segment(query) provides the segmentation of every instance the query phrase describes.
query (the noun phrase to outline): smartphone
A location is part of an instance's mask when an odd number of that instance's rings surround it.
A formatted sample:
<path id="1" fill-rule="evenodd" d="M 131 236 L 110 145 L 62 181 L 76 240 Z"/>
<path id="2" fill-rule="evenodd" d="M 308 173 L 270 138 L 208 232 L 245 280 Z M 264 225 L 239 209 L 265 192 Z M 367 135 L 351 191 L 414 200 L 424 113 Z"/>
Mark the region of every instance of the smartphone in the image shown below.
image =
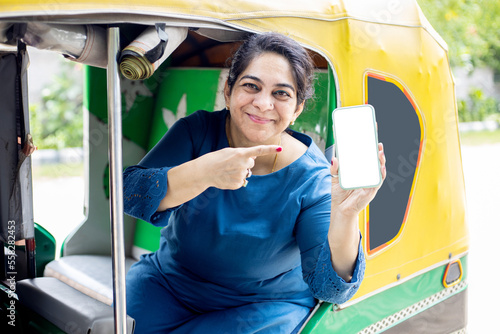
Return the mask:
<path id="1" fill-rule="evenodd" d="M 352 189 L 376 187 L 380 185 L 382 181 L 382 177 L 380 169 L 380 162 L 378 156 L 378 140 L 374 106 L 366 104 L 364 105 L 337 108 L 332 113 L 335 151 L 339 164 L 339 181 L 341 188 L 348 190 Z"/>

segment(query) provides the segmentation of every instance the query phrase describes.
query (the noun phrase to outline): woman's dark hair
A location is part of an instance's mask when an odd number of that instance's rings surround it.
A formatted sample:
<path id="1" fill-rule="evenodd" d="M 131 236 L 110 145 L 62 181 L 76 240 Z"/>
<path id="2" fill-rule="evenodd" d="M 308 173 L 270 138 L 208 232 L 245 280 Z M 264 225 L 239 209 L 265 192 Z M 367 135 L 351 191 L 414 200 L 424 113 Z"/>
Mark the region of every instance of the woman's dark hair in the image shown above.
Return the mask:
<path id="1" fill-rule="evenodd" d="M 297 105 L 313 96 L 314 92 L 314 88 L 313 84 L 314 78 L 314 68 L 312 60 L 308 53 L 302 46 L 292 39 L 279 33 L 266 33 L 250 35 L 238 49 L 233 56 L 228 77 L 228 85 L 231 93 L 238 77 L 248 66 L 252 60 L 264 53 L 269 52 L 273 52 L 283 56 L 288 60 L 291 66 L 294 79 L 297 86 Z"/>

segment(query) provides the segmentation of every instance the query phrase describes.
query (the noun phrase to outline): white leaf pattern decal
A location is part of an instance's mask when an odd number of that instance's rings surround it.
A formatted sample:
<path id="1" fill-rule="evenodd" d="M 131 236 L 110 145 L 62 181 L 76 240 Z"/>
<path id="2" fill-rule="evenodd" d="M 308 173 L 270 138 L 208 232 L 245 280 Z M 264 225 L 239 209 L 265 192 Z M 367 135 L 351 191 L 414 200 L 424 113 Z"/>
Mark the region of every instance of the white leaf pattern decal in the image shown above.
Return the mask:
<path id="1" fill-rule="evenodd" d="M 124 96 L 125 100 L 125 110 L 127 114 L 134 104 L 140 102 L 140 97 L 145 96 L 152 97 L 153 93 L 147 88 L 141 80 L 136 81 L 132 80 L 121 80 L 120 85 L 121 83 L 121 91 Z"/>
<path id="2" fill-rule="evenodd" d="M 181 118 L 185 117 L 187 112 L 187 101 L 186 94 L 184 94 L 181 98 L 177 107 L 177 110 L 175 116 L 172 111 L 166 108 L 162 108 L 163 119 L 167 127 L 167 128 L 171 128 L 176 121 Z"/>

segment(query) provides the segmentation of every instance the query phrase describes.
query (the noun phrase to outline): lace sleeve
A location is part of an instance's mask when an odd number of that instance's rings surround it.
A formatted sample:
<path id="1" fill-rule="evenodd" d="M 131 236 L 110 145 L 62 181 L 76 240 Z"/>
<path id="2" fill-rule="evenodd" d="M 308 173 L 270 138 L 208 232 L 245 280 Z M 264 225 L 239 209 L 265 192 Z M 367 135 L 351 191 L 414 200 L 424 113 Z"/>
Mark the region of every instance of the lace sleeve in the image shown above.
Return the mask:
<path id="1" fill-rule="evenodd" d="M 331 253 L 328 241 L 331 213 L 331 177 L 329 169 L 325 169 L 323 178 L 308 186 L 308 190 L 302 202 L 302 209 L 296 221 L 296 237 L 301 254 L 303 277 L 314 297 L 328 302 L 340 304 L 350 299 L 358 289 L 364 275 L 365 261 L 361 241 L 358 247 L 358 254 L 352 279 L 349 283 L 344 280 L 334 271 L 331 260 Z"/>
<path id="2" fill-rule="evenodd" d="M 356 293 L 363 278 L 366 264 L 360 240 L 356 263 L 352 278 L 349 283 L 343 279 L 334 271 L 331 260 L 331 254 L 328 241 L 325 241 L 319 253 L 314 269 L 304 273 L 304 279 L 309 286 L 312 294 L 315 298 L 332 303 L 341 304 L 346 302 Z"/>
<path id="3" fill-rule="evenodd" d="M 167 192 L 167 173 L 170 168 L 147 168 L 140 166 L 133 166 L 126 169 L 123 174 L 124 182 L 124 211 L 129 215 L 146 221 L 156 226 L 166 226 L 171 213 L 179 207 L 172 208 L 161 212 L 156 212 L 161 201 L 165 196 Z"/>

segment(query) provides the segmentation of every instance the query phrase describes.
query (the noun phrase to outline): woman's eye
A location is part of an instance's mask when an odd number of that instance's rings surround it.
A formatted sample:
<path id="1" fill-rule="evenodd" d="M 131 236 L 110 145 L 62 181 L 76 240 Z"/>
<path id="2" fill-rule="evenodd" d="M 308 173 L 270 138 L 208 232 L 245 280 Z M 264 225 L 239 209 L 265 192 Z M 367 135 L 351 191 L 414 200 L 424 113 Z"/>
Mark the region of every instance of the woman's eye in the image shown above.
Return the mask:
<path id="1" fill-rule="evenodd" d="M 247 87 L 251 89 L 256 90 L 258 89 L 257 85 L 256 85 L 252 83 L 246 83 L 242 85 L 245 87 Z"/>
<path id="2" fill-rule="evenodd" d="M 288 92 L 281 90 L 277 91 L 273 94 L 275 94 L 279 96 L 286 97 L 290 97 L 290 94 Z"/>

